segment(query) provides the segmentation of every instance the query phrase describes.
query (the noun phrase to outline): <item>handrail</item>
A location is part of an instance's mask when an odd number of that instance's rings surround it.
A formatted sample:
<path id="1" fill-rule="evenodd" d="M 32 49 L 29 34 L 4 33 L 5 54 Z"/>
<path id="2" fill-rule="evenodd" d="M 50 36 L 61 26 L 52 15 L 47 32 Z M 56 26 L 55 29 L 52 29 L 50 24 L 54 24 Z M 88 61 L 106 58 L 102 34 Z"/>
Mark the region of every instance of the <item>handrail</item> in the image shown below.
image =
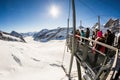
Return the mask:
<path id="1" fill-rule="evenodd" d="M 110 68 L 110 71 L 107 76 L 106 80 L 108 80 L 112 79 L 115 75 L 114 75 L 117 62 L 118 56 L 118 49 L 114 47 L 101 42 L 100 42 L 90 39 L 80 36 L 80 38 L 85 40 L 90 41 L 103 46 L 112 50 L 116 52 L 114 58 L 114 60 Z M 104 56 L 106 56 L 106 54 L 102 54 L 102 52 L 95 50 L 96 51 Z M 103 64 L 103 66 L 101 68 L 105 66 Z M 72 35 L 72 37 L 73 37 L 73 36 Z M 81 43 L 82 43 L 82 42 L 81 41 Z M 90 46 L 90 48 L 91 48 L 91 47 Z"/>
<path id="2" fill-rule="evenodd" d="M 117 51 L 116 52 L 113 64 L 111 68 L 111 70 L 109 74 L 108 75 L 107 79 L 105 80 L 110 80 L 113 76 L 115 71 L 116 63 L 117 65 L 118 53 L 118 49 L 114 47 L 104 43 L 90 39 L 80 36 L 80 38 L 82 38 L 86 40 L 91 41 L 98 44 L 110 49 L 115 50 L 113 51 Z"/>
<path id="3" fill-rule="evenodd" d="M 98 44 L 108 48 L 116 51 L 117 49 L 118 51 L 118 49 L 114 47 L 104 43 L 90 39 L 80 36 L 80 38 L 87 39 L 85 40 L 91 41 Z"/>
<path id="4" fill-rule="evenodd" d="M 111 78 L 114 74 L 117 61 L 118 57 L 118 50 L 116 50 L 116 53 L 115 58 L 113 64 L 111 68 L 111 71 L 108 75 L 107 79 L 105 80 L 110 80 Z M 114 70 L 114 71 L 113 72 L 113 70 Z"/>

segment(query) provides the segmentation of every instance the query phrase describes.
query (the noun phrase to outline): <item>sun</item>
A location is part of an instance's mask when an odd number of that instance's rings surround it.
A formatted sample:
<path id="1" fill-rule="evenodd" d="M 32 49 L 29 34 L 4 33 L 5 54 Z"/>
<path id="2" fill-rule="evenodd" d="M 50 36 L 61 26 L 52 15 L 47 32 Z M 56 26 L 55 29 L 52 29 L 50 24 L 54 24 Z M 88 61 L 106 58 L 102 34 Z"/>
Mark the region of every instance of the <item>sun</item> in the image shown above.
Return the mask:
<path id="1" fill-rule="evenodd" d="M 59 15 L 59 8 L 57 6 L 53 5 L 52 5 L 50 9 L 50 15 L 53 17 L 58 17 Z"/>

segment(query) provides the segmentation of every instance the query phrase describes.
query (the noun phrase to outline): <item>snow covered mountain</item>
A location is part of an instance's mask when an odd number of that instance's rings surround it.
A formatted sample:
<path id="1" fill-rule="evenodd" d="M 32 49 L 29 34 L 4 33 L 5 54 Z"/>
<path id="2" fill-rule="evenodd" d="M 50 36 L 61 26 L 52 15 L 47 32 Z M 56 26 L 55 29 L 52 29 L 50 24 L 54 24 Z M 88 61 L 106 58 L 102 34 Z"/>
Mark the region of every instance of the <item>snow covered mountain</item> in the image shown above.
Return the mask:
<path id="1" fill-rule="evenodd" d="M 20 34 L 24 37 L 32 36 L 38 32 L 28 32 L 26 33 L 22 33 Z"/>
<path id="2" fill-rule="evenodd" d="M 15 31 L 12 31 L 10 34 L 10 35 L 21 38 L 22 36 L 22 35 Z"/>
<path id="3" fill-rule="evenodd" d="M 19 38 L 24 42 L 26 42 L 21 34 L 15 31 L 13 31 L 9 34 L 11 35 Z"/>
<path id="4" fill-rule="evenodd" d="M 49 29 L 44 29 L 39 32 L 35 34 L 34 34 L 33 38 L 34 36 L 34 40 L 44 42 L 51 40 L 62 40 L 66 38 L 67 32 L 67 28 L 56 28 L 58 29 L 47 30 Z M 71 28 L 70 31 L 72 30 Z"/>
<path id="5" fill-rule="evenodd" d="M 6 32 L 0 31 L 0 38 L 1 40 L 10 41 L 14 41 L 25 42 L 25 41 L 21 35 L 14 31 L 12 33 L 8 33 Z"/>

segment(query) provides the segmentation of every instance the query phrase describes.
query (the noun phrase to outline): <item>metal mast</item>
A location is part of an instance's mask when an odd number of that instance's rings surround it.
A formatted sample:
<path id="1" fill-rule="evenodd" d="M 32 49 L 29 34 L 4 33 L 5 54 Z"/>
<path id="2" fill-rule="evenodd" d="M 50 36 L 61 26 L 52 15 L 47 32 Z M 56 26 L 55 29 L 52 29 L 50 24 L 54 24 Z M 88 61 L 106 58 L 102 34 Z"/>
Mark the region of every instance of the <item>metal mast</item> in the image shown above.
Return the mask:
<path id="1" fill-rule="evenodd" d="M 70 63 L 69 72 L 69 80 L 70 80 L 70 76 L 73 62 L 73 58 L 75 53 L 75 37 L 76 25 L 76 19 L 75 6 L 74 0 L 72 0 L 72 9 L 73 21 L 73 33 L 72 46 L 72 51 Z"/>
<path id="2" fill-rule="evenodd" d="M 100 31 L 100 16 L 98 16 L 98 27 Z"/>

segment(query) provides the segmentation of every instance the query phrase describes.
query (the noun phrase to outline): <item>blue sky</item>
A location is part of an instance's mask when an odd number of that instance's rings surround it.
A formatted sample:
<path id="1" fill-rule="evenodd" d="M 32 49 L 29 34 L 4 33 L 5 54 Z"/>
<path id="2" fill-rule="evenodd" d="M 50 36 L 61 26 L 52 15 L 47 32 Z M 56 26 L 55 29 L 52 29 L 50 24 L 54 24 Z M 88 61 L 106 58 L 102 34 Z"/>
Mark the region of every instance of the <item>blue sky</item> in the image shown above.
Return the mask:
<path id="1" fill-rule="evenodd" d="M 69 1 L 72 1 L 70 0 L 0 0 L 0 30 L 7 31 L 5 32 L 10 32 L 13 30 L 20 32 L 41 31 L 39 30 L 44 29 L 53 29 L 59 27 L 65 27 L 67 26 L 67 22 L 69 6 Z M 83 26 L 88 27 L 90 27 L 94 25 L 97 21 L 97 16 L 100 15 L 101 17 L 101 24 L 103 24 L 110 18 L 120 18 L 120 9 L 119 4 L 120 6 L 120 0 L 75 0 L 76 10 L 76 26 L 78 27 L 80 24 L 80 20 L 82 20 L 83 24 Z M 59 13 L 57 17 L 54 17 L 50 14 L 51 6 L 53 6 L 53 5 L 58 8 Z M 70 7 L 70 26 L 72 26 L 72 11 Z"/>

